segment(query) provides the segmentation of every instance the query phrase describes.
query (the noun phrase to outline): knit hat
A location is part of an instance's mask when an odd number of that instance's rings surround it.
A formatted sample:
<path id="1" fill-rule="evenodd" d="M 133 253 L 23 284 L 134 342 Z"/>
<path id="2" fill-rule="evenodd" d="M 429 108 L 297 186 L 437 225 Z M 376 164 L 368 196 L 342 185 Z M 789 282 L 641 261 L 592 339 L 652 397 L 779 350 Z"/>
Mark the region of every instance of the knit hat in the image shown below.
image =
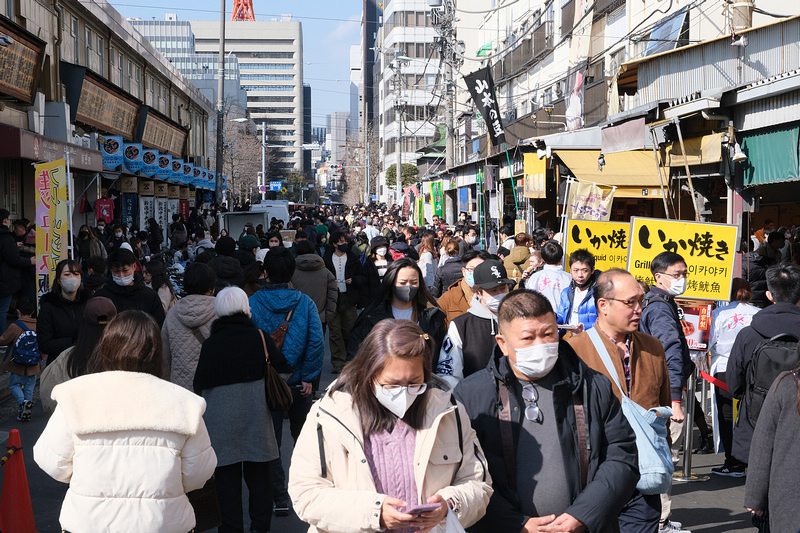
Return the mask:
<path id="1" fill-rule="evenodd" d="M 124 242 L 120 244 L 120 249 L 123 250 L 127 250 L 131 252 L 133 252 L 133 250 L 131 246 L 128 242 Z"/>
<path id="2" fill-rule="evenodd" d="M 502 262 L 494 259 L 488 259 L 477 266 L 474 270 L 474 286 L 486 290 L 490 290 L 504 284 L 510 285 L 514 283 L 507 278 L 507 272 Z"/>
<path id="3" fill-rule="evenodd" d="M 2 208 L 4 209 L 0 209 L 0 225 L 6 219 L 10 218 L 10 212 L 9 210 Z"/>
<path id="4" fill-rule="evenodd" d="M 218 255 L 229 256 L 233 256 L 235 251 L 236 245 L 236 241 L 232 237 L 228 236 L 223 236 L 218 239 L 216 244 L 215 249 Z"/>
<path id="5" fill-rule="evenodd" d="M 87 324 L 94 325 L 105 325 L 117 315 L 117 310 L 112 300 L 108 298 L 99 296 L 88 299 L 84 312 L 84 320 Z"/>
<path id="6" fill-rule="evenodd" d="M 257 237 L 248 234 L 241 237 L 239 241 L 239 248 L 246 250 L 252 250 L 259 247 L 260 243 Z"/>

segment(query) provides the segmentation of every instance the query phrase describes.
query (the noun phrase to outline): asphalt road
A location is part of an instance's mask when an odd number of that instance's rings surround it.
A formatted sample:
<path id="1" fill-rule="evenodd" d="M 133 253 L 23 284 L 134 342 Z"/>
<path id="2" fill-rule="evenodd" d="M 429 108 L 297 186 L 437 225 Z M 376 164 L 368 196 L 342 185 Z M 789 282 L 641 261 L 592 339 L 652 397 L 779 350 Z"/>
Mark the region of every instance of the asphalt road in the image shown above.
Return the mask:
<path id="1" fill-rule="evenodd" d="M 724 457 L 720 455 L 697 455 L 693 457 L 693 473 L 710 475 L 709 480 L 705 482 L 678 484 L 673 485 L 673 519 L 682 522 L 685 527 L 696 533 L 736 533 L 757 531 L 750 525 L 749 514 L 742 505 L 744 494 L 744 479 L 728 478 L 711 475 L 709 469 L 722 464 Z M 0 450 L 5 450 L 9 429 L 18 429 L 20 433 L 37 530 L 43 533 L 61 533 L 58 518 L 60 508 L 67 486 L 54 480 L 42 472 L 33 461 L 31 448 L 46 425 L 47 417 L 38 403 L 34 407 L 32 421 L 25 423 L 15 421 L 16 407 L 10 398 L 0 403 Z M 282 533 L 297 533 L 306 531 L 307 527 L 292 513 L 287 517 L 273 517 L 272 531 Z M 282 450 L 284 468 L 288 470 L 292 445 L 287 420 Z M 330 368 L 326 365 L 322 380 L 323 387 L 331 382 Z"/>

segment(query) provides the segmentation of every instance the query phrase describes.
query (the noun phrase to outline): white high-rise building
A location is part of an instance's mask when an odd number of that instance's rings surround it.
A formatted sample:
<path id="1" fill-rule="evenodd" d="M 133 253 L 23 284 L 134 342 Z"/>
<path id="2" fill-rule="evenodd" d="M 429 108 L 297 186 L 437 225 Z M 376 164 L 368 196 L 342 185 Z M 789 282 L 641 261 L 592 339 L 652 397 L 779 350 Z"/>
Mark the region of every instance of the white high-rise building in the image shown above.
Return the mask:
<path id="1" fill-rule="evenodd" d="M 225 52 L 237 56 L 240 68 L 242 88 L 247 91 L 247 109 L 249 118 L 259 125 L 265 123 L 269 135 L 268 144 L 286 146 L 278 151 L 279 161 L 276 165 L 286 174 L 304 172 L 303 163 L 303 46 L 302 27 L 300 21 L 293 21 L 289 15 L 283 15 L 280 20 L 262 21 L 226 21 Z M 216 53 L 219 48 L 219 21 L 191 21 L 197 52 Z"/>

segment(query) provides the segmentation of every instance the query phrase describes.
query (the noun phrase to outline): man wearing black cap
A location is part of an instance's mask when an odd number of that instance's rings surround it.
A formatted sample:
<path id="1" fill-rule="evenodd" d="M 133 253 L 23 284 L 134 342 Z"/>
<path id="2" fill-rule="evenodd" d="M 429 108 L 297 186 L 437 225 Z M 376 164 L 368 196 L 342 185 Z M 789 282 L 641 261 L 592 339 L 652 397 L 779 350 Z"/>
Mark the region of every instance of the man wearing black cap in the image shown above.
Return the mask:
<path id="1" fill-rule="evenodd" d="M 129 310 L 140 310 L 151 314 L 160 327 L 163 323 L 166 315 L 160 299 L 155 291 L 147 287 L 141 274 L 135 271 L 136 258 L 131 251 L 123 249 L 119 249 L 109 255 L 109 267 L 112 277 L 112 281 L 96 292 L 94 296 L 108 298 L 113 302 L 118 312 Z"/>
<path id="2" fill-rule="evenodd" d="M 21 269 L 28 267 L 36 262 L 35 256 L 30 258 L 21 257 L 13 234 L 10 229 L 10 212 L 6 209 L 0 209 L 0 331 L 5 331 L 6 325 L 6 319 L 12 296 L 21 288 Z"/>
<path id="3" fill-rule="evenodd" d="M 495 336 L 498 332 L 497 313 L 500 303 L 510 290 L 514 282 L 508 279 L 506 270 L 502 263 L 496 259 L 488 259 L 477 266 L 474 270 L 474 295 L 468 312 L 457 317 L 450 323 L 447 335 L 444 340 L 435 373 L 449 383 L 454 388 L 460 380 L 484 368 L 488 362 L 496 345 Z"/>

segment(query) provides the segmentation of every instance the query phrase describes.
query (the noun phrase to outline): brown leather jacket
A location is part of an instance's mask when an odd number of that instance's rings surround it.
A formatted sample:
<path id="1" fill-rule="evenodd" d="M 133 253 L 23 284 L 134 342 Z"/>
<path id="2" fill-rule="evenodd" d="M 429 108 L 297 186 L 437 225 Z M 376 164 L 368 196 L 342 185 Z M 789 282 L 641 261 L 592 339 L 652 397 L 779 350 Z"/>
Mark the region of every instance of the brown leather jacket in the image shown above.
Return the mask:
<path id="1" fill-rule="evenodd" d="M 670 386 L 665 354 L 662 344 L 653 336 L 637 331 L 632 333 L 630 347 L 631 399 L 645 409 L 663 406 L 671 406 Z M 610 378 L 608 371 L 593 344 L 587 331 L 571 338 L 567 341 L 586 364 L 593 369 Z M 614 362 L 620 384 L 624 387 L 625 377 L 621 357 L 615 357 L 619 352 L 615 344 L 599 329 L 598 332 Z M 612 380 L 612 389 L 617 399 L 621 401 L 621 393 Z"/>

